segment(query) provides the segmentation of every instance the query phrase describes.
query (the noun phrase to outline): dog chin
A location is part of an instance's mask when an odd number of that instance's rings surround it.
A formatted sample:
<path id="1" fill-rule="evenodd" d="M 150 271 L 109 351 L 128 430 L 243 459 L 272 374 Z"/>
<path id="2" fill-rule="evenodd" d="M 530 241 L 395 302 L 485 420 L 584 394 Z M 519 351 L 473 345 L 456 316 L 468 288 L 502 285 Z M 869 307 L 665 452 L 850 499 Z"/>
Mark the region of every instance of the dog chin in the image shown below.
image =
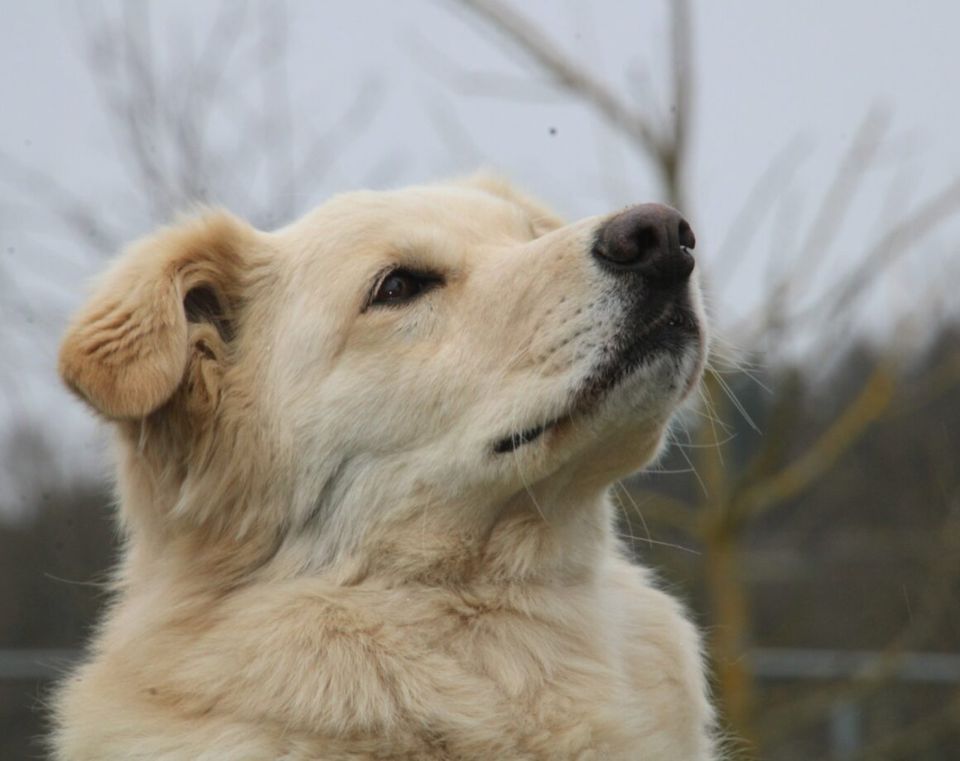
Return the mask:
<path id="1" fill-rule="evenodd" d="M 652 421 L 667 421 L 700 379 L 695 356 L 688 351 L 679 356 L 672 354 L 653 357 L 642 367 L 623 378 L 598 405 L 596 417 L 598 426 L 609 426 L 617 429 L 643 426 Z"/>

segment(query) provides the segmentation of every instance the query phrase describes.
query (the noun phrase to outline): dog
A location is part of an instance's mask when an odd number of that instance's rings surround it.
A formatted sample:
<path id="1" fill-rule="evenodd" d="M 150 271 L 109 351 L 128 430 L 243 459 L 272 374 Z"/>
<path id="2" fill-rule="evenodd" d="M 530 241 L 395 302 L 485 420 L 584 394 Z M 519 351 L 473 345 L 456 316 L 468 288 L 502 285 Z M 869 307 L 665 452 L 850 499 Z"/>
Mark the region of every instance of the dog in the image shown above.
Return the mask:
<path id="1" fill-rule="evenodd" d="M 657 457 L 673 414 L 699 381 L 708 344 L 689 223 L 663 204 L 641 204 L 570 224 L 494 175 L 481 174 L 441 184 L 337 196 L 290 226 L 265 234 L 224 211 L 210 211 L 144 238 L 118 258 L 66 332 L 58 365 L 65 384 L 117 430 L 119 524 L 124 542 L 113 597 L 84 662 L 60 687 L 53 701 L 53 756 L 64 761 L 156 760 L 621 759 L 706 761 L 715 757 L 714 722 L 697 633 L 680 604 L 655 586 L 647 571 L 630 563 L 615 531 L 608 486 Z"/>

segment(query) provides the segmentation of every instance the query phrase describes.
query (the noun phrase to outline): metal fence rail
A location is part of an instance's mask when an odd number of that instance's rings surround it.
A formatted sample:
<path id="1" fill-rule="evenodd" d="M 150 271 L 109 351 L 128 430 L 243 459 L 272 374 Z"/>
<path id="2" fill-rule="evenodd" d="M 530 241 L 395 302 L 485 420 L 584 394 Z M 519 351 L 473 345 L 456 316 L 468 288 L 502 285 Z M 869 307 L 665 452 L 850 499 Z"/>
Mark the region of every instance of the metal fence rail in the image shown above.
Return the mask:
<path id="1" fill-rule="evenodd" d="M 878 670 L 884 670 L 894 681 L 916 683 L 960 683 L 960 653 L 862 651 L 779 648 L 757 648 L 748 655 L 751 671 L 760 679 L 813 680 L 854 680 L 871 676 Z"/>

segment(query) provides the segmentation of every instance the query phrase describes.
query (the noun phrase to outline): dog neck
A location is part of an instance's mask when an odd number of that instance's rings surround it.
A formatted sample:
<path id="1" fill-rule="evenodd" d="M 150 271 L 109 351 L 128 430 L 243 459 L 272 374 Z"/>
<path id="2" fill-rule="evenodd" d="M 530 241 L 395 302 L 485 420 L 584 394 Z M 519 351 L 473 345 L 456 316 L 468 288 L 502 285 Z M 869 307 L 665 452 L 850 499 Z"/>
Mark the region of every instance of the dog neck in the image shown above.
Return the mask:
<path id="1" fill-rule="evenodd" d="M 426 501 L 397 506 L 370 522 L 354 542 L 331 545 L 329 534 L 309 532 L 287 537 L 266 572 L 277 575 L 324 575 L 342 585 L 373 584 L 411 584 L 462 588 L 474 584 L 545 583 L 572 584 L 590 579 L 604 555 L 615 544 L 610 505 L 602 490 L 579 494 L 536 486 L 495 501 Z"/>
<path id="2" fill-rule="evenodd" d="M 322 485 L 334 480 L 346 489 L 317 488 L 322 498 L 270 490 L 241 489 L 242 473 L 231 479 L 186 481 L 175 469 L 150 461 L 156 450 L 140 446 L 141 429 L 130 429 L 121 438 L 120 510 L 127 536 L 127 557 L 121 577 L 128 583 L 158 583 L 166 576 L 186 580 L 199 592 L 223 592 L 262 578 L 320 577 L 341 585 L 411 583 L 461 587 L 475 583 L 575 583 L 589 578 L 615 543 L 612 519 L 604 482 L 592 481 L 580 470 L 567 468 L 528 486 L 493 494 L 490 488 L 475 488 L 468 493 L 442 494 L 408 486 L 399 498 L 385 485 L 406 483 L 396 472 L 388 478 L 372 479 L 360 467 L 356 478 L 350 467 L 330 465 L 331 474 L 315 480 Z M 301 509 L 305 520 L 289 520 L 292 500 L 320 504 L 329 499 L 335 503 L 310 518 L 314 511 Z M 292 483 L 308 483 L 308 479 L 288 479 Z M 214 515 L 220 523 L 205 518 Z"/>
<path id="3" fill-rule="evenodd" d="M 495 505 L 450 504 L 440 512 L 434 503 L 405 511 L 372 524 L 355 547 L 344 547 L 332 557 L 321 551 L 322 537 L 312 533 L 255 533 L 241 537 L 216 533 L 197 527 L 159 537 L 148 530 L 131 531 L 121 578 L 129 586 L 157 586 L 173 580 L 182 591 L 186 582 L 199 599 L 216 597 L 257 580 L 279 581 L 296 577 L 314 577 L 339 586 L 422 586 L 462 589 L 507 585 L 567 586 L 589 583 L 615 544 L 611 507 L 604 493 L 547 500 L 546 495 L 522 491 Z M 467 524 L 461 518 L 482 513 L 489 515 L 489 521 Z"/>

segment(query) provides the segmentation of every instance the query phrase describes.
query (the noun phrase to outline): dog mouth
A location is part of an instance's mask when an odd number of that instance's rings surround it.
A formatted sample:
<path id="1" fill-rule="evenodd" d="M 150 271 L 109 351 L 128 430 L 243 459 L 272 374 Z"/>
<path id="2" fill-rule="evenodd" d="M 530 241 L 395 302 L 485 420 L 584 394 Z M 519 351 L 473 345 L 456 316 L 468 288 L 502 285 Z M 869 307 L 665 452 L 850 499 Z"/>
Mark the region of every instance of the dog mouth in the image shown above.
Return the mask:
<path id="1" fill-rule="evenodd" d="M 601 360 L 579 385 L 566 413 L 541 424 L 517 431 L 494 442 L 493 449 L 494 454 L 509 453 L 534 442 L 575 414 L 585 414 L 598 405 L 618 385 L 651 359 L 664 355 L 678 356 L 693 341 L 700 341 L 700 326 L 688 304 L 683 300 L 669 305 L 653 320 L 646 323 L 643 330 L 611 345 Z"/>
<path id="2" fill-rule="evenodd" d="M 625 379 L 651 360 L 665 356 L 679 358 L 692 343 L 700 341 L 701 335 L 699 322 L 684 298 L 670 304 L 652 321 L 647 321 L 642 330 L 625 337 L 608 348 L 605 355 L 588 375 L 576 393 L 574 407 L 581 409 L 594 406 Z"/>

